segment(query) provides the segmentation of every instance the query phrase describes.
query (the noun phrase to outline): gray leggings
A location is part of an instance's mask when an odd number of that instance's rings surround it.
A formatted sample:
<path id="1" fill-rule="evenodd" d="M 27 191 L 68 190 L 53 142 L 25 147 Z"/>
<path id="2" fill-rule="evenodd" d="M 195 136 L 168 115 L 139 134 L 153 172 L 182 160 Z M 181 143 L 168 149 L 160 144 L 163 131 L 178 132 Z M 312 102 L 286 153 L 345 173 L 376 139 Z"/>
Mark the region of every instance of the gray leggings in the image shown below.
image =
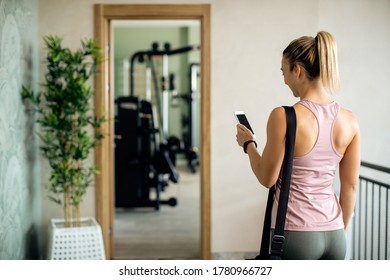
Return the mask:
<path id="1" fill-rule="evenodd" d="M 285 238 L 283 249 L 282 259 L 291 260 L 341 260 L 345 259 L 346 251 L 346 237 L 344 229 L 339 229 L 341 230 L 316 232 L 294 231 L 289 231 L 285 230 L 284 234 Z M 271 241 L 274 231 L 275 230 L 271 230 Z"/>

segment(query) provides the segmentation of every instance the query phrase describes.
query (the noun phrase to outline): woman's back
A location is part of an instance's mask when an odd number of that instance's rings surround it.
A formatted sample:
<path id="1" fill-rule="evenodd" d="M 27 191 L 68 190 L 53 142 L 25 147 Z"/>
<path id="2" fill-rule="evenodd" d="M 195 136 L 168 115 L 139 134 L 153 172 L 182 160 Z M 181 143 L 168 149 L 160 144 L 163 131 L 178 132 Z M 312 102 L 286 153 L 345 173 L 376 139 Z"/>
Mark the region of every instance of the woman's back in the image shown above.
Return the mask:
<path id="1" fill-rule="evenodd" d="M 306 107 L 298 103 L 294 107 L 297 118 L 297 128 L 295 150 L 294 156 L 301 157 L 309 153 L 316 143 L 318 135 L 318 124 L 315 115 Z M 340 111 L 335 120 L 332 133 L 332 142 L 336 152 L 341 155 L 344 155 L 348 147 L 358 130 L 358 124 L 356 119 L 352 113 L 346 109 L 340 108 Z"/>
<path id="2" fill-rule="evenodd" d="M 323 104 L 319 104 L 304 98 L 295 105 L 297 113 L 297 129 L 296 154 L 294 158 L 288 209 L 285 228 L 289 230 L 312 231 L 335 230 L 344 228 L 342 212 L 337 196 L 335 194 L 333 184 L 337 168 L 343 156 L 337 151 L 333 141 L 335 123 L 339 116 L 340 110 L 340 106 L 334 102 Z M 273 208 L 273 225 L 275 221 L 281 182 L 280 177 L 277 183 L 275 204 Z"/>

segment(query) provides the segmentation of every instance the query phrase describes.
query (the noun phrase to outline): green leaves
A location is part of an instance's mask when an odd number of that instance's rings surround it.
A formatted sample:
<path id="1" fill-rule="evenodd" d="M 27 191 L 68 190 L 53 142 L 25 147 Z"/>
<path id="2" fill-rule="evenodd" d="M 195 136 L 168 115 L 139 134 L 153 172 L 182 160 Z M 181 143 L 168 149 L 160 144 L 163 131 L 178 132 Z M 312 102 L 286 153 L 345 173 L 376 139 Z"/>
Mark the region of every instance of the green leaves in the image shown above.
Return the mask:
<path id="1" fill-rule="evenodd" d="M 40 101 L 40 95 L 39 93 L 35 95 L 34 96 L 34 92 L 31 89 L 24 86 L 22 86 L 22 90 L 21 95 L 23 100 L 29 100 L 35 105 L 39 105 Z"/>
<path id="2" fill-rule="evenodd" d="M 103 134 L 98 131 L 105 120 L 105 117 L 98 118 L 94 116 L 91 101 L 94 93 L 90 86 L 90 80 L 95 73 L 97 64 L 102 61 L 100 49 L 94 40 L 88 39 L 81 40 L 81 48 L 74 51 L 62 46 L 62 38 L 57 36 L 45 36 L 44 41 L 47 49 L 46 62 L 47 70 L 41 91 L 35 94 L 32 90 L 23 86 L 21 95 L 24 100 L 30 100 L 38 114 L 37 122 L 41 125 L 38 135 L 41 140 L 40 150 L 48 161 L 51 168 L 48 191 L 50 199 L 56 203 L 63 203 L 61 196 L 65 193 L 69 194 L 71 205 L 76 206 L 81 202 L 86 190 L 91 184 L 93 177 L 98 171 L 89 159 L 97 141 L 103 138 Z"/>

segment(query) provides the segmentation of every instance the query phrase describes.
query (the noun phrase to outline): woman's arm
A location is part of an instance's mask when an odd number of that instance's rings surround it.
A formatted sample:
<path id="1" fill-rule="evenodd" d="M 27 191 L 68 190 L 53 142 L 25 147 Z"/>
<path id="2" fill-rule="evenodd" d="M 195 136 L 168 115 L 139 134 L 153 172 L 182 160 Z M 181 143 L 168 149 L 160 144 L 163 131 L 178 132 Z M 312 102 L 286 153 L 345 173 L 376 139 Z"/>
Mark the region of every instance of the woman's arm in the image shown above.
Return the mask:
<path id="1" fill-rule="evenodd" d="M 286 129 L 286 116 L 284 108 L 278 107 L 272 111 L 269 117 L 267 125 L 267 140 L 262 155 L 260 155 L 254 143 L 250 143 L 247 148 L 247 152 L 252 170 L 260 183 L 264 186 L 268 188 L 272 187 L 278 179 L 284 156 Z M 240 146 L 243 146 L 244 142 L 249 140 L 253 140 L 253 136 L 245 126 L 238 124 L 237 127 L 237 141 Z"/>
<path id="2" fill-rule="evenodd" d="M 356 198 L 356 185 L 357 187 L 361 161 L 360 154 L 360 134 L 359 127 L 356 120 L 351 122 L 355 129 L 356 133 L 351 142 L 348 146 L 340 163 L 339 173 L 340 179 L 340 203 L 343 213 L 344 229 L 347 230 L 348 225 L 352 216 L 354 210 Z"/>

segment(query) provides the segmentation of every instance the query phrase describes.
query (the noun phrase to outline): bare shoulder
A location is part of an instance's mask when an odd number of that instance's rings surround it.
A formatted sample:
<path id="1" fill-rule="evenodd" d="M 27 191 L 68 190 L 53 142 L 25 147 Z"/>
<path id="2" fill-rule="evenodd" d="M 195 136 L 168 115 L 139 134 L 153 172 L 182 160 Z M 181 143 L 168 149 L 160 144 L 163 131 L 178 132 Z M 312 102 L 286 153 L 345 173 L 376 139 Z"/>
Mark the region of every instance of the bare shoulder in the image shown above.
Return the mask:
<path id="1" fill-rule="evenodd" d="M 270 114 L 270 120 L 271 118 L 274 119 L 280 119 L 285 118 L 285 109 L 282 107 L 277 107 L 273 109 Z"/>
<path id="2" fill-rule="evenodd" d="M 282 128 L 286 126 L 286 118 L 285 111 L 283 107 L 275 107 L 271 112 L 269 116 L 268 123 L 268 128 L 280 128 L 281 125 L 282 127 Z"/>
<path id="3" fill-rule="evenodd" d="M 351 129 L 353 129 L 357 134 L 359 131 L 359 125 L 358 120 L 353 112 L 345 108 L 340 108 L 340 111 L 339 116 L 341 121 L 343 125 L 351 127 Z"/>
<path id="4" fill-rule="evenodd" d="M 283 107 L 277 107 L 272 110 L 269 116 L 268 122 L 267 125 L 267 138 L 270 143 L 274 142 L 280 142 L 285 136 L 287 124 L 286 123 L 286 118 L 285 111 Z"/>

